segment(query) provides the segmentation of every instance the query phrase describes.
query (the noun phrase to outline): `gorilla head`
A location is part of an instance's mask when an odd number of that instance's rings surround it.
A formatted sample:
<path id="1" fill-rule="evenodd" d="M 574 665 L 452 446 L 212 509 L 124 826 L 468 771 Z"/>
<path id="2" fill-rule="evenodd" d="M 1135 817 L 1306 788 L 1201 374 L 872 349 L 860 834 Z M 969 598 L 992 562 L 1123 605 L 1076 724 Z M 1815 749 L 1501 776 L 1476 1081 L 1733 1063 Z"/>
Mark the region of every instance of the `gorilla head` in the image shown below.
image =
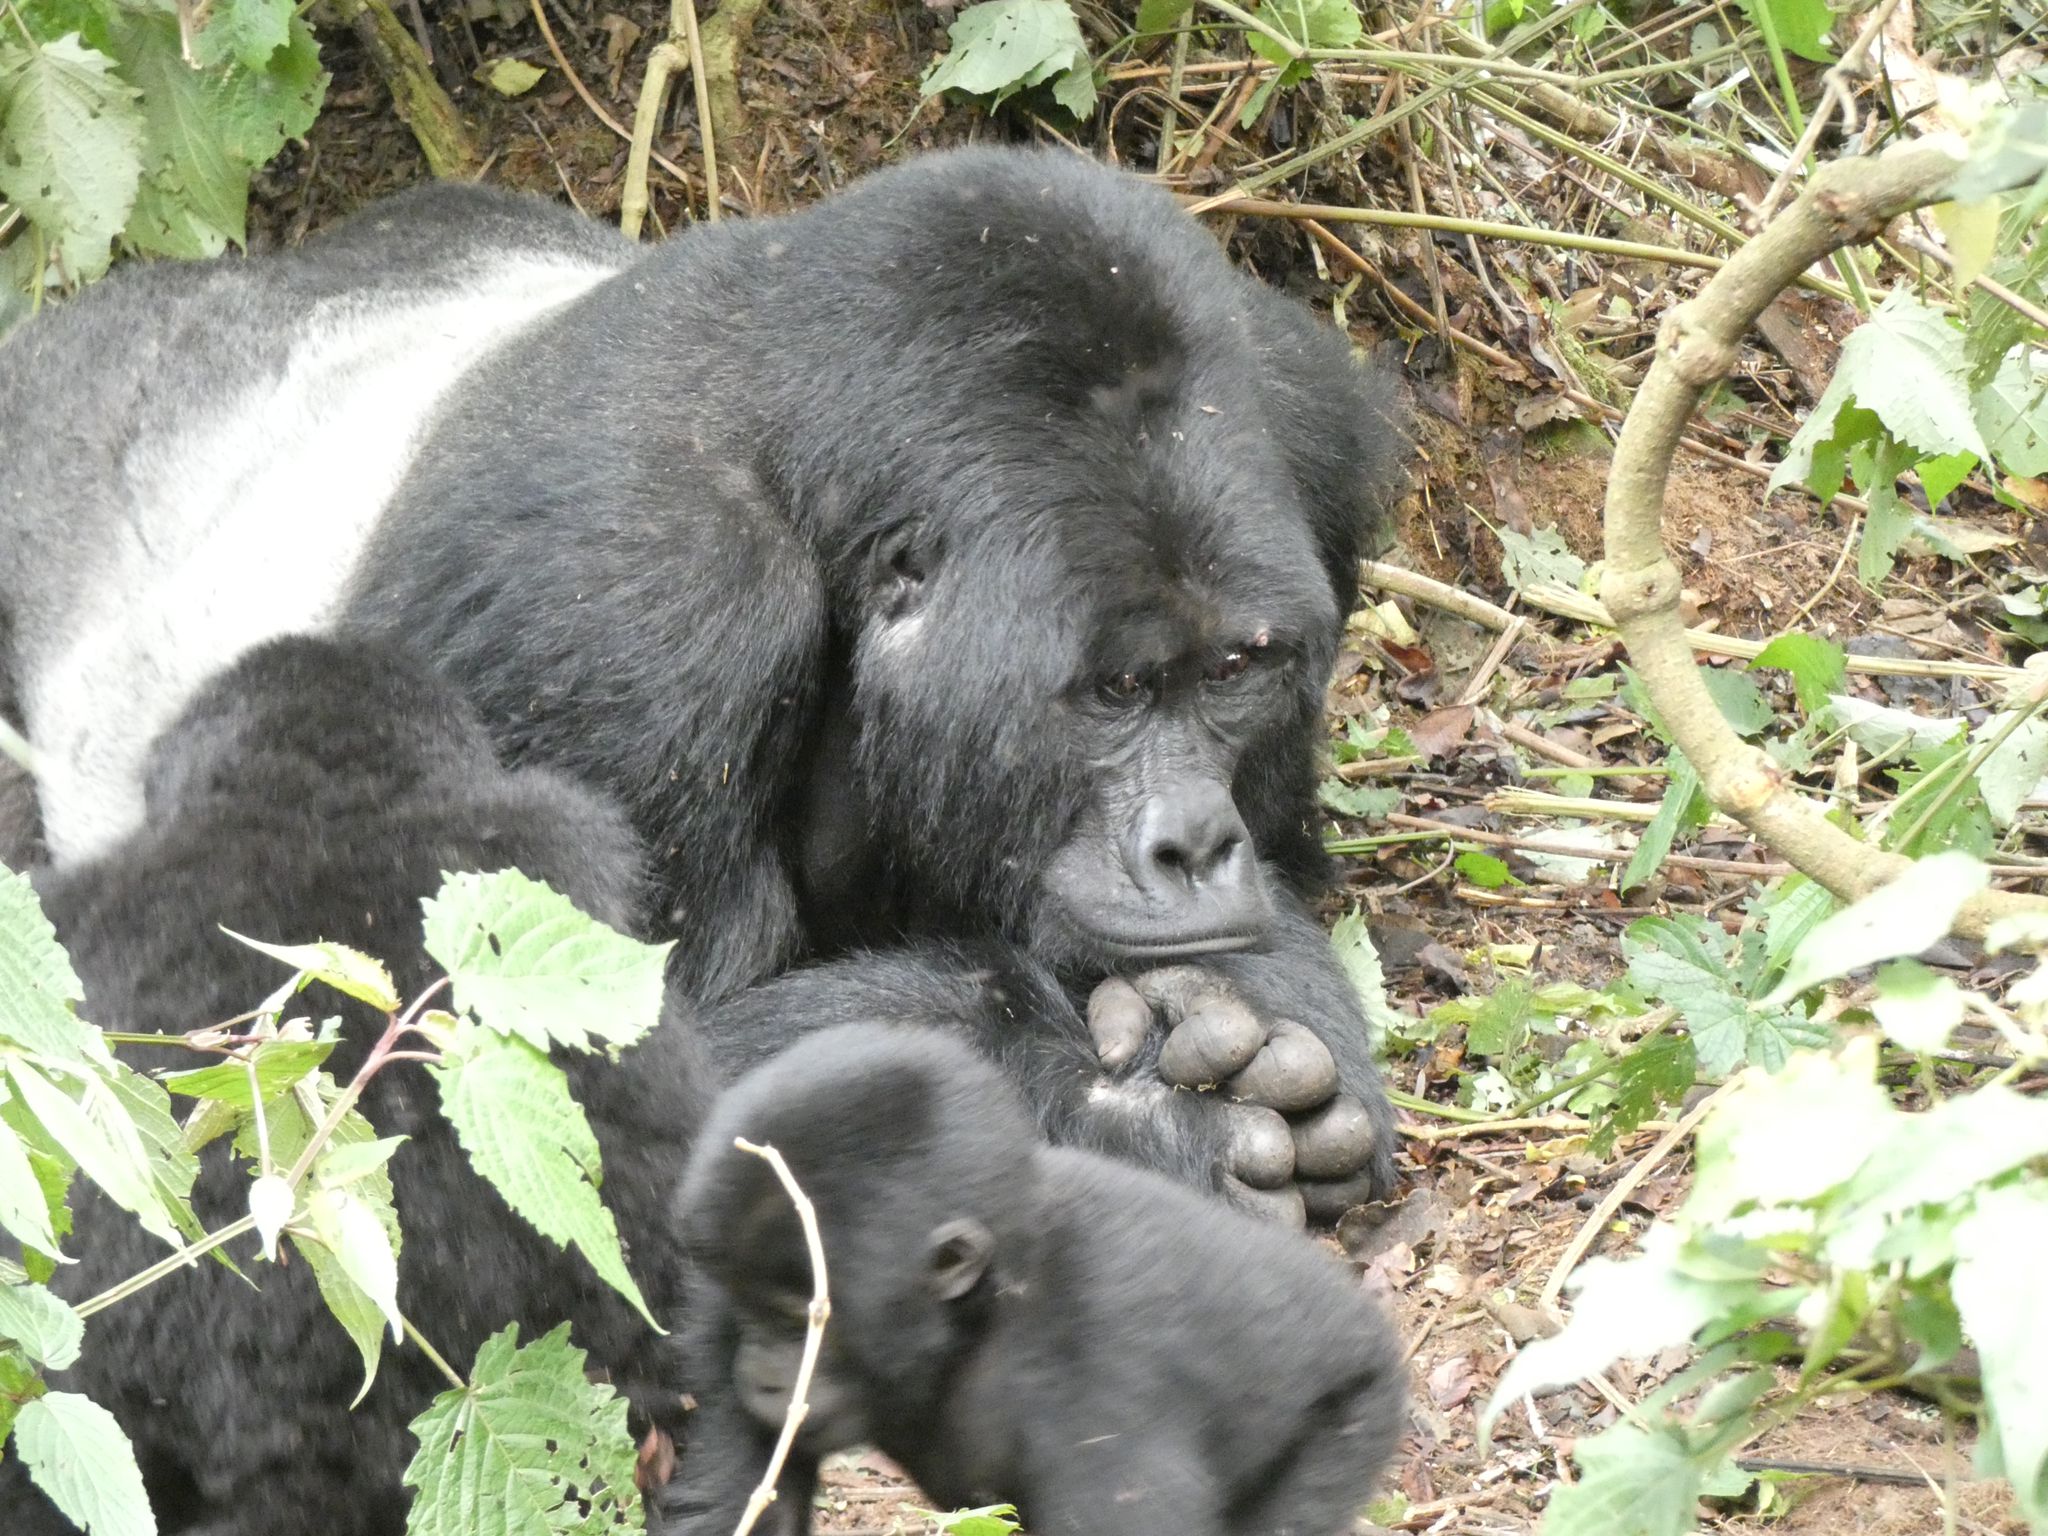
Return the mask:
<path id="1" fill-rule="evenodd" d="M 918 222 L 887 224 L 862 312 L 890 321 L 862 362 L 861 421 L 820 420 L 788 467 L 799 509 L 843 555 L 828 571 L 836 609 L 846 617 L 855 739 L 850 809 L 925 905 L 983 913 L 1056 962 L 1094 969 L 1244 948 L 1268 933 L 1272 871 L 1299 877 L 1317 866 L 1307 781 L 1321 699 L 1361 553 L 1392 478 L 1400 438 L 1382 382 L 1352 360 L 1341 338 L 1239 272 L 1164 193 L 1052 156 L 957 157 L 958 175 L 919 188 Z M 840 200 L 849 211 L 891 195 L 886 176 Z"/>

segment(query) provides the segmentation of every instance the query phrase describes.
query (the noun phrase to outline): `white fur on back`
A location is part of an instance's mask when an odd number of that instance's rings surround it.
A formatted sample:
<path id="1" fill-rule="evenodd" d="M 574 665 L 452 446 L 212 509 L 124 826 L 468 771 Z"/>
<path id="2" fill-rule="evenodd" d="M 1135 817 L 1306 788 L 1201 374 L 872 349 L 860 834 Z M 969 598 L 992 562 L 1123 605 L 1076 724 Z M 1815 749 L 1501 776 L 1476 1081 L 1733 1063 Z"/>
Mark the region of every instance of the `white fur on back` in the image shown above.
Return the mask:
<path id="1" fill-rule="evenodd" d="M 327 628 L 379 514 L 400 481 L 440 398 L 482 354 L 614 274 L 608 266 L 526 258 L 481 273 L 460 297 L 330 301 L 312 310 L 280 380 L 266 380 L 219 409 L 182 422 L 167 401 L 168 419 L 127 457 L 121 476 L 131 515 L 106 548 L 80 552 L 91 578 L 79 590 L 74 622 L 63 643 L 26 670 L 23 712 L 38 755 L 39 795 L 49 853 L 61 863 L 92 856 L 140 824 L 145 750 L 203 679 L 262 640 Z"/>

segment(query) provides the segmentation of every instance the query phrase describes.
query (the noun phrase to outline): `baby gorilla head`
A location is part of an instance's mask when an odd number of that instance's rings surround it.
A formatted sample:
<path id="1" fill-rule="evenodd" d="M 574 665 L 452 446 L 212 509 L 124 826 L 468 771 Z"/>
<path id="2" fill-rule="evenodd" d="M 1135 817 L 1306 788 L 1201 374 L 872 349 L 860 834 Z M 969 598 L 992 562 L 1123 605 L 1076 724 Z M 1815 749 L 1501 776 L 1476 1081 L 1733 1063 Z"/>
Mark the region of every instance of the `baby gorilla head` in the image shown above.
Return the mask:
<path id="1" fill-rule="evenodd" d="M 776 1146 L 815 1207 L 830 1277 L 831 1311 L 778 1529 L 800 1531 L 819 1456 L 866 1443 L 896 1458 L 941 1506 L 1015 1502 L 1032 1531 L 1058 1536 L 1111 1529 L 1141 1536 L 1316 1536 L 1348 1530 L 1401 1428 L 1400 1363 L 1385 1324 L 1333 1261 L 1310 1244 L 1134 1168 L 1038 1144 L 1017 1094 L 981 1059 L 937 1032 L 854 1024 L 819 1033 L 741 1079 L 719 1102 L 692 1158 L 679 1199 L 686 1243 L 710 1283 L 689 1325 L 713 1330 L 755 1434 L 686 1450 L 680 1483 L 746 1482 L 762 1469 L 732 1464 L 735 1444 L 764 1449 L 788 1410 L 813 1282 L 800 1223 L 769 1165 L 734 1148 L 735 1137 Z"/>

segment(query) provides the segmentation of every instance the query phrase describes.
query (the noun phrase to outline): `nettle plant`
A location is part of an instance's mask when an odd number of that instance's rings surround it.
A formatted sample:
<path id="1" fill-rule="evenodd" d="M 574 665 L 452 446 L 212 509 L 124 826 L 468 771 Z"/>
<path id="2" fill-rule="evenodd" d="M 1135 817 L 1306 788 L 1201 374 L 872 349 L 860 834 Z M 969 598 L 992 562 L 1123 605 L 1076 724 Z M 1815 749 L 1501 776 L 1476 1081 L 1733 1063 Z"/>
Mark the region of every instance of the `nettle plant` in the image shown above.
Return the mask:
<path id="1" fill-rule="evenodd" d="M 425 947 L 448 975 L 419 998 L 401 999 L 380 962 L 339 945 L 253 946 L 277 959 L 288 979 L 249 1016 L 174 1037 L 109 1035 L 76 1014 L 83 991 L 26 878 L 0 867 L 0 1227 L 22 1246 L 19 1264 L 0 1257 L 0 1436 L 67 1517 L 94 1532 L 154 1532 L 134 1453 L 111 1414 L 88 1398 L 44 1384 L 92 1347 L 89 1319 L 197 1258 L 226 1261 L 225 1245 L 253 1235 L 234 1257 L 255 1283 L 286 1247 L 309 1268 L 330 1311 L 361 1352 L 367 1391 L 387 1337 L 431 1343 L 397 1305 L 402 1236 L 387 1164 L 406 1155 L 402 1137 L 382 1137 L 353 1106 L 372 1077 L 384 1070 L 428 1071 L 470 1162 L 537 1231 L 564 1248 L 574 1244 L 601 1278 L 647 1315 L 600 1194 L 598 1144 L 549 1047 L 617 1055 L 659 1022 L 667 946 L 645 946 L 587 918 L 561 895 L 515 872 L 452 875 L 425 905 Z M 523 1346 L 510 1326 L 484 1343 L 472 1367 L 412 1423 L 420 1448 L 405 1478 L 416 1491 L 408 1528 L 489 1536 L 514 1531 L 634 1532 L 643 1529 L 624 1399 L 590 1381 L 565 1325 Z M 71 1227 L 66 1194 L 81 1173 L 166 1243 L 163 1260 L 75 1306 L 46 1288 Z M 293 1012 L 316 982 L 382 1011 L 388 1024 L 345 1084 L 322 1070 L 339 1032 Z M 189 1203 L 202 1149 L 225 1138 L 250 1175 L 247 1215 L 208 1232 Z M 121 1062 L 113 1047 L 184 1043 L 210 1064 L 152 1079 Z"/>
<path id="2" fill-rule="evenodd" d="M 1996 1002 L 1909 958 L 1944 936 L 1963 902 L 1989 883 L 1985 865 L 1952 851 L 1920 860 L 1905 878 L 1810 926 L 1772 986 L 1742 1005 L 1753 1018 L 1806 1013 L 1823 988 L 1874 965 L 1872 981 L 1842 998 L 1832 1048 L 1792 1050 L 1775 1071 L 1755 1065 L 1732 1079 L 1699 1127 L 1696 1180 L 1681 1210 L 1649 1229 L 1635 1258 L 1591 1261 L 1577 1275 L 1574 1313 L 1561 1333 L 1523 1348 L 1482 1417 L 1487 1429 L 1527 1394 L 1593 1377 L 1614 1363 L 1690 1342 L 1697 1360 L 1611 1428 L 1576 1444 L 1577 1480 L 1554 1490 L 1545 1519 L 1546 1536 L 1678 1536 L 1691 1530 L 1701 1495 L 1740 1496 L 1754 1480 L 1735 1461 L 1747 1442 L 1814 1402 L 1909 1386 L 1978 1428 L 1979 1468 L 2010 1479 L 2017 1508 L 2035 1531 L 2048 1530 L 2048 1334 L 2039 1296 L 2048 1261 L 2048 1102 L 2015 1091 L 2014 1080 L 2048 1065 L 2048 972 L 2037 965 Z M 1966 1019 L 1990 1030 L 2003 1060 L 1960 1088 L 1935 1062 Z M 1993 930 L 1990 949 L 2048 951 L 2048 920 L 2029 916 Z M 1904 1079 L 1911 1109 L 1885 1083 Z"/>

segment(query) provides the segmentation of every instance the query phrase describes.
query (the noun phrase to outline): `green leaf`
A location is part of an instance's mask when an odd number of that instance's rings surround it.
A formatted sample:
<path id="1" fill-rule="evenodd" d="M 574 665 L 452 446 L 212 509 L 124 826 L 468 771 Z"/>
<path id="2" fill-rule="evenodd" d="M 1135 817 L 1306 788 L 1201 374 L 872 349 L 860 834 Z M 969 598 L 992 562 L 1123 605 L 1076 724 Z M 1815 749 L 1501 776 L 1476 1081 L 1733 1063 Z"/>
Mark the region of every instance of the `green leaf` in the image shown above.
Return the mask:
<path id="1" fill-rule="evenodd" d="M 385 1014 L 396 1012 L 402 1004 L 388 970 L 381 962 L 361 952 L 333 942 L 292 945 L 275 945 L 252 939 L 224 927 L 220 930 L 236 941 L 280 961 L 309 980 L 318 981 Z"/>
<path id="2" fill-rule="evenodd" d="M 0 865 L 0 1041 L 10 1041 L 38 1055 L 82 1066 L 103 1066 L 112 1059 L 95 1029 L 75 1017 L 72 1006 L 83 999 L 83 990 L 26 877 Z"/>
<path id="3" fill-rule="evenodd" d="M 6 1061 L 6 1075 L 26 1107 L 62 1150 L 121 1207 L 136 1215 L 147 1230 L 176 1245 L 179 1233 L 156 1188 L 153 1171 L 136 1127 L 103 1081 L 89 1078 L 82 1086 L 83 1100 L 74 1100 L 25 1060 Z"/>
<path id="4" fill-rule="evenodd" d="M 104 271 L 110 260 L 110 243 L 128 219 L 136 201 L 142 168 L 143 125 L 135 91 L 115 73 L 114 61 L 70 34 L 28 51 L 11 47 L 0 53 L 0 195 L 19 208 L 58 250 L 64 271 L 73 278 L 90 278 Z"/>
<path id="5" fill-rule="evenodd" d="M 1811 717 L 1827 706 L 1829 696 L 1840 692 L 1846 683 L 1846 654 L 1842 647 L 1823 637 L 1801 633 L 1785 633 L 1771 640 L 1750 664 L 1751 668 L 1776 668 L 1789 672 L 1801 708 Z"/>
<path id="6" fill-rule="evenodd" d="M 1835 19 L 1825 0 L 1741 0 L 1742 8 L 1760 30 L 1776 37 L 1780 47 L 1816 63 L 1832 63 L 1833 56 L 1826 46 L 1826 39 Z"/>
<path id="7" fill-rule="evenodd" d="M 171 1111 L 169 1095 L 161 1085 L 119 1062 L 105 1082 L 132 1126 L 147 1159 L 153 1187 L 185 1238 L 196 1240 L 204 1235 L 204 1228 L 189 1206 L 189 1199 L 198 1174 L 198 1160 Z"/>
<path id="8" fill-rule="evenodd" d="M 1620 1057 L 1607 1079 L 1614 1096 L 1599 1122 L 1591 1142 L 1596 1155 L 1606 1155 L 1617 1135 L 1629 1132 L 1681 1100 L 1696 1080 L 1698 1068 L 1695 1046 L 1686 1037 L 1667 1033 L 1649 1038 Z"/>
<path id="9" fill-rule="evenodd" d="M 1965 451 L 1923 459 L 1915 468 L 1931 509 L 1936 508 L 1958 487 L 1980 461 L 1975 454 Z"/>
<path id="10" fill-rule="evenodd" d="M 230 1061 L 207 1067 L 165 1074 L 162 1081 L 167 1090 L 187 1097 L 216 1099 L 245 1110 L 253 1108 L 250 1080 L 252 1073 L 266 1102 L 318 1069 L 339 1041 L 274 1040 L 260 1042 L 246 1060 Z"/>
<path id="11" fill-rule="evenodd" d="M 536 1230 L 559 1245 L 575 1244 L 597 1272 L 659 1330 L 624 1263 L 614 1220 L 598 1196 L 601 1173 L 598 1144 L 560 1069 L 526 1041 L 472 1028 L 450 1054 L 451 1066 L 430 1069 L 439 1082 L 443 1107 L 473 1165 Z"/>
<path id="12" fill-rule="evenodd" d="M 345 1185 L 356 1200 L 369 1209 L 381 1227 L 393 1255 L 402 1254 L 403 1242 L 385 1161 L 404 1137 L 377 1139 L 367 1121 L 352 1112 L 316 1159 L 311 1178 L 316 1189 L 336 1189 Z M 378 1301 L 355 1282 L 336 1251 L 320 1242 L 297 1242 L 293 1244 L 307 1260 L 328 1309 L 356 1346 L 364 1366 L 364 1378 L 355 1401 L 359 1404 L 376 1379 L 388 1317 Z M 272 1144 L 281 1157 L 284 1153 L 274 1127 Z M 302 1146 L 304 1137 L 287 1135 Z M 311 1130 L 302 1121 L 295 1129 Z"/>
<path id="13" fill-rule="evenodd" d="M 516 1037 L 544 1051 L 551 1042 L 590 1052 L 598 1040 L 613 1052 L 640 1039 L 660 1021 L 668 944 L 647 946 L 584 915 L 567 898 L 514 870 L 448 875 L 438 895 L 424 902 L 426 949 L 450 974 L 455 1002 L 493 1030 Z"/>
<path id="14" fill-rule="evenodd" d="M 523 60 L 503 56 L 488 66 L 484 74 L 485 83 L 494 91 L 504 97 L 515 98 L 532 89 L 545 76 L 545 71 Z"/>
<path id="15" fill-rule="evenodd" d="M 51 1205 L 20 1138 L 4 1121 L 0 1121 L 0 1226 L 28 1247 L 53 1256 L 59 1253 L 59 1242 L 52 1219 Z"/>
<path id="16" fill-rule="evenodd" d="M 1966 451 L 1984 458 L 1989 450 L 1976 424 L 1961 336 L 1941 312 L 1902 291 L 1894 292 L 1843 344 L 1835 376 L 1788 447 L 1768 486 L 1772 491 L 1795 481 L 1805 483 L 1813 470 L 1815 445 L 1837 436 L 1837 417 L 1850 402 L 1875 413 L 1891 436 L 1916 451 L 1906 453 L 1897 467 L 1901 470 L 1920 460 Z M 1878 488 L 1867 480 L 1862 482 L 1867 493 Z"/>
<path id="17" fill-rule="evenodd" d="M 130 1442 L 110 1413 L 82 1395 L 52 1391 L 22 1406 L 13 1428 L 13 1446 L 30 1475 L 61 1512 L 90 1536 L 155 1536 L 156 1528 Z"/>
<path id="18" fill-rule="evenodd" d="M 1965 996 L 1955 982 L 1912 959 L 1899 959 L 1882 966 L 1875 978 L 1876 996 L 1871 1007 L 1874 1015 L 1889 1036 L 1910 1051 L 1931 1052 L 1944 1049 L 1953 1030 L 1961 1022 L 1965 1011 Z"/>
<path id="19" fill-rule="evenodd" d="M 1972 399 L 1998 464 L 2013 475 L 2030 476 L 2048 475 L 2048 364 L 2044 364 L 2037 349 L 2021 348 L 2005 357 L 1990 381 Z"/>
<path id="20" fill-rule="evenodd" d="M 1495 530 L 1502 546 L 1502 575 L 1509 587 L 1519 592 L 1539 583 L 1551 583 L 1573 590 L 1578 588 L 1586 572 L 1585 563 L 1554 528 L 1536 528 L 1524 535 L 1509 527 L 1503 526 Z M 1254 33 L 1249 40 L 1256 50 L 1263 40 Z M 1348 10 L 1350 0 L 1339 0 Z"/>
<path id="21" fill-rule="evenodd" d="M 1776 713 L 1755 682 L 1744 671 L 1718 667 L 1700 667 L 1699 672 L 1702 680 L 1723 716 L 1738 734 L 1747 737 L 1754 736 L 1769 728 L 1776 721 Z"/>
<path id="22" fill-rule="evenodd" d="M 272 57 L 264 71 L 237 73 L 225 81 L 213 104 L 225 147 L 247 167 L 266 164 L 288 140 L 302 137 L 315 121 L 329 79 L 321 67 L 317 42 L 304 21 L 293 19 L 285 46 Z"/>
<path id="23" fill-rule="evenodd" d="M 1892 477 L 1874 471 L 1858 478 L 1864 486 L 1868 508 L 1857 551 L 1858 580 L 1874 593 L 1892 573 L 1898 553 L 1913 532 L 1918 516 L 1916 508 L 1899 496 Z M 1905 449 L 1897 450 L 1902 459 Z"/>
<path id="24" fill-rule="evenodd" d="M 1572 1453 L 1580 1475 L 1572 1482 L 1555 1486 L 1541 1525 L 1544 1536 L 1687 1536 L 1695 1530 L 1695 1516 L 1703 1475 L 1676 1430 L 1667 1426 L 1646 1429 L 1622 1422 L 1594 1436 L 1578 1439 Z"/>
<path id="25" fill-rule="evenodd" d="M 2048 1524 L 2048 1311 L 2041 1306 L 2041 1276 L 2048 1271 L 2048 1186 L 2038 1182 L 1984 1192 L 1956 1232 L 1957 1260 L 1950 1285 L 1964 1325 L 1979 1350 L 1986 1403 L 2001 1462 L 2022 1513 L 2038 1529 Z"/>
<path id="26" fill-rule="evenodd" d="M 273 55 L 288 43 L 294 11 L 293 0 L 216 0 L 194 42 L 194 54 L 202 65 L 218 65 L 231 57 L 249 71 L 265 71 Z"/>
<path id="27" fill-rule="evenodd" d="M 1666 760 L 1670 771 L 1665 792 L 1654 817 L 1647 825 L 1620 881 L 1622 891 L 1632 890 L 1650 878 L 1662 864 L 1679 832 L 1705 824 L 1711 812 L 1696 771 L 1678 749 L 1671 749 Z"/>
<path id="28" fill-rule="evenodd" d="M 1319 791 L 1320 801 L 1325 808 L 1339 815 L 1377 821 L 1400 807 L 1402 797 L 1399 789 L 1391 786 L 1363 784 L 1355 785 L 1333 778 L 1324 780 Z"/>
<path id="29" fill-rule="evenodd" d="M 146 138 L 143 180 L 123 235 L 140 251 L 190 259 L 211 256 L 244 239 L 250 166 L 227 143 L 220 104 L 227 89 L 218 73 L 190 68 L 181 58 L 176 17 L 116 10 L 107 18 L 108 39 L 126 77 L 140 90 Z"/>
<path id="30" fill-rule="evenodd" d="M 319 1243 L 335 1256 L 344 1275 L 367 1298 L 389 1325 L 394 1343 L 403 1337 L 403 1320 L 397 1304 L 397 1256 L 391 1235 L 372 1208 L 348 1189 L 323 1189 L 314 1191 L 306 1201 L 307 1213 Z"/>
<path id="31" fill-rule="evenodd" d="M 1764 970 L 1766 974 L 1780 969 L 1815 926 L 1838 908 L 1832 893 L 1803 874 L 1793 873 L 1772 884 L 1750 905 L 1747 922 L 1761 929 L 1763 936 Z"/>
<path id="32" fill-rule="evenodd" d="M 943 1514 L 913 1507 L 909 1510 L 915 1517 L 935 1524 L 937 1536 L 1010 1536 L 1021 1529 L 1015 1518 L 1015 1506 L 1008 1504 L 998 1504 Z"/>
<path id="33" fill-rule="evenodd" d="M 1363 25 L 1354 0 L 1261 0 L 1253 14 L 1303 48 L 1351 48 L 1363 38 Z M 1274 64 L 1290 64 L 1290 55 L 1269 38 L 1257 32 L 1248 32 L 1245 39 L 1252 50 Z"/>
<path id="34" fill-rule="evenodd" d="M 1193 8 L 1194 0 L 1141 0 L 1136 16 L 1136 31 L 1140 34 L 1156 34 L 1174 30 Z"/>
<path id="35" fill-rule="evenodd" d="M 1851 1219 L 1880 1223 L 1922 1206 L 1946 1204 L 2048 1153 L 2048 1103 L 1995 1083 L 1948 1100 L 1921 1114 L 1894 1114 L 1887 1123 L 1887 1134 L 1841 1193 L 1840 1242 L 1831 1239 L 1827 1250 L 1841 1262 L 1866 1262 L 1871 1233 L 1854 1231 Z"/>
<path id="36" fill-rule="evenodd" d="M 1990 874 L 1981 862 L 1962 853 L 1941 853 L 1917 860 L 1903 875 L 1816 926 L 1795 953 L 1784 977 L 1764 1003 L 1782 1003 L 1821 983 L 1883 960 L 1917 954 L 1947 935 L 1963 903 L 1987 886 Z"/>
<path id="37" fill-rule="evenodd" d="M 569 1345 L 566 1323 L 524 1349 L 517 1348 L 517 1327 L 508 1327 L 480 1347 L 467 1389 L 443 1393 L 411 1423 L 421 1448 L 405 1471 L 404 1482 L 417 1491 L 408 1522 L 408 1536 L 472 1536 L 480 1530 L 514 1536 L 594 1536 L 640 1532 L 643 1526 L 634 1479 L 635 1453 L 627 1428 L 625 1402 L 610 1387 L 586 1381 L 584 1352 Z"/>
<path id="38" fill-rule="evenodd" d="M 0 1337 L 12 1341 L 33 1361 L 49 1370 L 65 1370 L 77 1361 L 84 1332 L 84 1321 L 70 1305 L 39 1284 L 0 1285 Z"/>
<path id="39" fill-rule="evenodd" d="M 1457 855 L 1454 866 L 1457 873 L 1481 889 L 1492 890 L 1523 883 L 1514 877 L 1507 863 L 1498 857 L 1475 850 L 1467 850 Z"/>
<path id="40" fill-rule="evenodd" d="M 991 0 L 964 8 L 949 28 L 950 50 L 926 73 L 919 90 L 929 97 L 950 89 L 977 95 L 992 95 L 997 105 L 1019 90 L 1070 70 L 1087 78 L 1087 108 L 1092 111 L 1094 88 L 1086 43 L 1078 21 L 1066 0 Z M 1061 104 L 1069 106 L 1078 98 L 1078 87 L 1061 95 Z"/>

